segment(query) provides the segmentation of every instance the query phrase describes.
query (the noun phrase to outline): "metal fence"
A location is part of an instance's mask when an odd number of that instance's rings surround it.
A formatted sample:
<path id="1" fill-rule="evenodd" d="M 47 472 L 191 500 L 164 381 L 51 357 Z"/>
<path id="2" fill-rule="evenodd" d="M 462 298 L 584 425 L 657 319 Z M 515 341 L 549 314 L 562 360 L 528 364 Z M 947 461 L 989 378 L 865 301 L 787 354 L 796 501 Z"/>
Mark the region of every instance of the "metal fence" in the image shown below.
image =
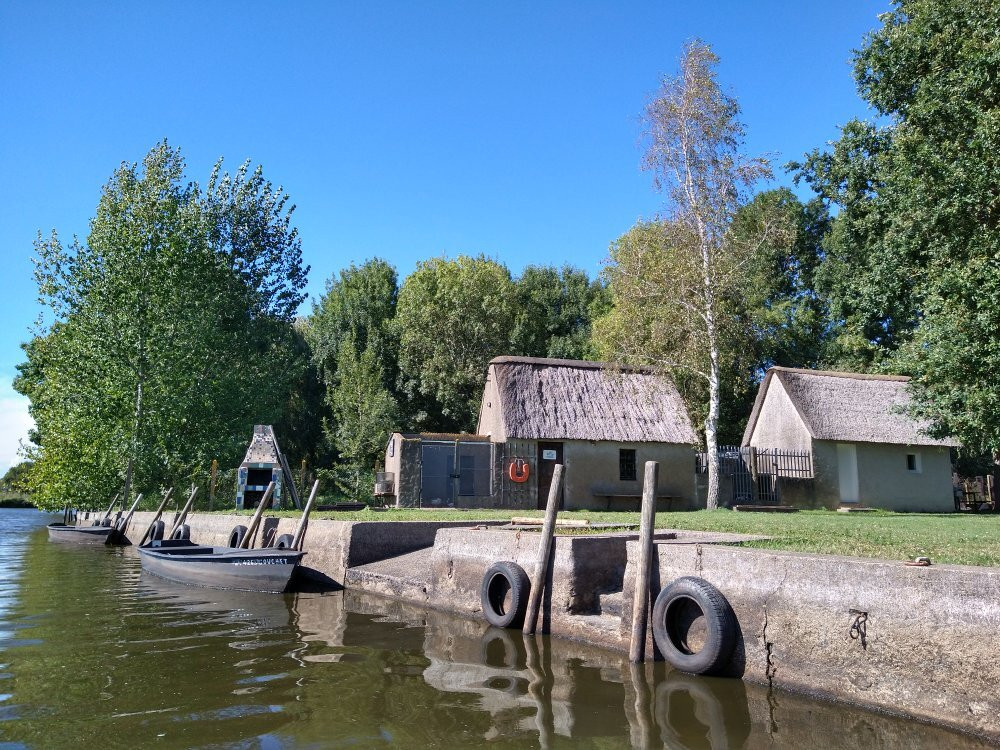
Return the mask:
<path id="1" fill-rule="evenodd" d="M 781 500 L 781 478 L 807 480 L 814 478 L 811 452 L 804 451 L 737 446 L 718 446 L 720 474 L 732 488 L 732 504 L 779 504 Z M 708 472 L 708 452 L 697 453 L 696 470 L 700 475 Z"/>
<path id="2" fill-rule="evenodd" d="M 764 474 L 792 478 L 814 478 L 811 452 L 805 451 L 796 451 L 780 449 L 733 446 L 719 446 L 718 451 L 720 462 L 720 473 L 726 477 L 739 473 Z M 708 452 L 697 453 L 697 473 L 708 473 Z"/>

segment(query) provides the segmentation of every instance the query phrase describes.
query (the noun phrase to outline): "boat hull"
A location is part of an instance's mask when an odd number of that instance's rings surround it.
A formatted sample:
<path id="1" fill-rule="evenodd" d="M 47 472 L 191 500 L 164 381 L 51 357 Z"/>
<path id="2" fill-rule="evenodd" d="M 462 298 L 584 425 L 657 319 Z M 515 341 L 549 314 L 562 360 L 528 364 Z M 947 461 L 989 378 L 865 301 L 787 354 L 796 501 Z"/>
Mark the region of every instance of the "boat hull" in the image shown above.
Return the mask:
<path id="1" fill-rule="evenodd" d="M 115 528 L 102 526 L 94 527 L 78 527 L 55 523 L 47 525 L 49 541 L 70 543 L 82 545 L 104 545 L 108 543 L 109 537 Z"/>
<path id="2" fill-rule="evenodd" d="M 225 547 L 204 547 L 185 541 L 162 541 L 138 549 L 143 570 L 153 575 L 176 582 L 210 588 L 279 593 L 286 590 L 295 568 L 305 553 L 293 550 L 277 549 L 256 549 L 248 550 Z"/>

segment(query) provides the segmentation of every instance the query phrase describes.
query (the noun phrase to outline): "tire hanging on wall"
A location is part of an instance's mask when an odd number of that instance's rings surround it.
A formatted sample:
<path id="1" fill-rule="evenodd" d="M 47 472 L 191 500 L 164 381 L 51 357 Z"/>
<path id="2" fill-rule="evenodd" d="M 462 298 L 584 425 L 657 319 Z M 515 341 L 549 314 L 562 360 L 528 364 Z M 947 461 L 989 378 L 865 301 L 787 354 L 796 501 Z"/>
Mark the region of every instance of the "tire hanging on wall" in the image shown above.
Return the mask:
<path id="1" fill-rule="evenodd" d="M 289 534 L 281 534 L 274 542 L 274 547 L 278 549 L 291 549 L 294 539 L 293 535 Z"/>
<path id="2" fill-rule="evenodd" d="M 165 532 L 165 522 L 161 520 L 156 520 L 152 525 L 150 535 L 150 540 L 162 540 Z"/>
<path id="3" fill-rule="evenodd" d="M 720 591 L 703 579 L 694 577 L 681 577 L 660 591 L 653 608 L 652 621 L 653 635 L 658 648 L 665 658 L 675 669 L 694 674 L 716 674 L 729 663 L 738 638 L 738 623 L 731 607 Z M 705 643 L 696 651 L 688 645 L 685 628 L 699 613 L 704 619 L 706 630 Z"/>
<path id="4" fill-rule="evenodd" d="M 510 561 L 496 562 L 485 573 L 481 587 L 481 605 L 486 620 L 493 626 L 503 628 L 519 628 L 523 623 L 527 607 L 530 584 L 527 574 L 521 567 Z"/>
<path id="5" fill-rule="evenodd" d="M 190 528 L 188 524 L 183 524 L 176 529 L 175 529 L 171 537 L 174 540 L 190 540 Z"/>
<path id="6" fill-rule="evenodd" d="M 234 548 L 239 546 L 247 532 L 247 527 L 243 525 L 237 525 L 232 530 L 228 540 L 227 546 Z"/>

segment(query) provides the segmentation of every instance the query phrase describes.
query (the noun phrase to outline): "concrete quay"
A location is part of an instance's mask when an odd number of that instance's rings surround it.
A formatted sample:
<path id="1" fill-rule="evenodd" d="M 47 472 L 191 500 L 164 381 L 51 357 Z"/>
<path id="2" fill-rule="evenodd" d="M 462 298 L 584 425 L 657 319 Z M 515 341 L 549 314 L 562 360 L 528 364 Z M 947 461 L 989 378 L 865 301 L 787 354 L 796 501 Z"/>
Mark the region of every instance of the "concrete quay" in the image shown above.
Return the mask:
<path id="1" fill-rule="evenodd" d="M 728 674 L 768 688 L 780 688 L 954 728 L 1000 744 L 1000 665 L 994 641 L 1000 630 L 1000 569 L 950 565 L 911 568 L 901 562 L 764 550 L 738 546 L 755 537 L 662 530 L 656 533 L 651 596 L 680 576 L 699 576 L 718 588 L 730 603 L 739 623 L 739 641 Z M 496 561 L 514 561 L 532 575 L 539 541 L 537 532 L 496 528 L 498 522 L 372 522 L 312 520 L 305 541 L 304 574 L 318 583 L 366 593 L 484 624 L 479 592 L 485 571 Z M 555 538 L 539 626 L 541 632 L 619 653 L 627 652 L 639 545 L 633 532 L 593 535 L 560 535 Z M 202 544 L 225 544 L 234 525 L 248 523 L 247 516 L 195 513 L 188 518 L 192 539 Z M 266 518 L 263 525 L 279 534 L 293 532 L 297 519 Z M 136 542 L 153 516 L 137 512 L 127 533 Z M 646 658 L 660 658 L 649 641 Z"/>

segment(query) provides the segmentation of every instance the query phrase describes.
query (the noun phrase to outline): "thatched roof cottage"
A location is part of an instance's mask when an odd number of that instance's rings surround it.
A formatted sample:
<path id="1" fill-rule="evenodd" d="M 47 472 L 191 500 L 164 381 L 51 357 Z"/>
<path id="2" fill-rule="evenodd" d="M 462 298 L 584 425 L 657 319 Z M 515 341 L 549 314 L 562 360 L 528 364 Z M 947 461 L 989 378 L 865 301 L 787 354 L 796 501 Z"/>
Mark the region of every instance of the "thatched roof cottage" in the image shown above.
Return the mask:
<path id="1" fill-rule="evenodd" d="M 477 430 L 504 447 L 505 460 L 525 460 L 536 478 L 519 484 L 508 483 L 507 493 L 526 496 L 524 504 L 545 507 L 553 465 L 561 462 L 566 466 L 564 493 L 566 508 L 638 508 L 644 461 L 660 461 L 660 503 L 665 507 L 688 507 L 694 503 L 694 445 L 698 439 L 675 384 L 652 370 L 585 361 L 519 357 L 497 357 L 489 365 Z"/>
<path id="2" fill-rule="evenodd" d="M 660 461 L 659 502 L 661 507 L 687 508 L 695 505 L 695 431 L 674 383 L 649 370 L 585 361 L 522 357 L 498 357 L 489 362 L 476 436 L 393 435 L 386 450 L 386 470 L 393 474 L 399 505 L 444 504 L 522 508 L 544 508 L 555 464 L 565 464 L 564 508 L 638 509 L 645 460 Z M 418 462 L 425 468 L 418 488 L 414 466 Z M 488 481 L 482 470 L 489 465 Z M 488 485 L 490 496 L 481 494 Z"/>
<path id="3" fill-rule="evenodd" d="M 768 370 L 760 388 L 742 440 L 745 446 L 812 452 L 815 480 L 806 489 L 812 496 L 797 499 L 830 507 L 855 504 L 907 511 L 953 511 L 951 448 L 956 442 L 929 436 L 928 425 L 907 413 L 910 401 L 906 377 L 834 372 L 774 367 Z"/>

